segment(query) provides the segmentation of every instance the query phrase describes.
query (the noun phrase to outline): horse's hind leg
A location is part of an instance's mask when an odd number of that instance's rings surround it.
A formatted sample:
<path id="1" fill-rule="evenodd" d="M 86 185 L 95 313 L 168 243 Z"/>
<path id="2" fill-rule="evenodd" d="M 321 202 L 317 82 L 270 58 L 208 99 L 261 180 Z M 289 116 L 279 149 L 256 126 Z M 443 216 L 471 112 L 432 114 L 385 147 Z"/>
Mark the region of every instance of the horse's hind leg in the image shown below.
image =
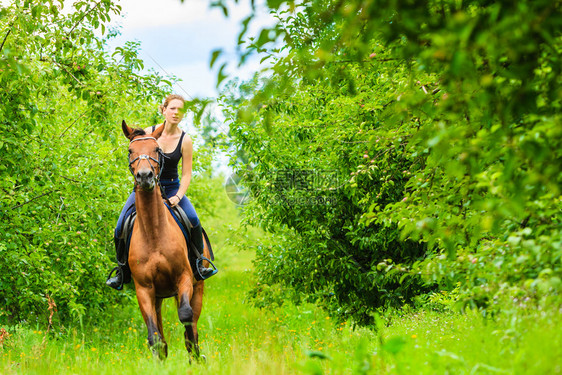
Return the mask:
<path id="1" fill-rule="evenodd" d="M 163 340 L 162 330 L 158 326 L 158 316 L 156 312 L 156 299 L 154 293 L 154 289 L 145 288 L 136 284 L 136 290 L 137 298 L 142 315 L 147 327 L 148 337 L 148 343 L 154 354 L 158 355 L 161 360 L 166 358 L 165 342 Z"/>

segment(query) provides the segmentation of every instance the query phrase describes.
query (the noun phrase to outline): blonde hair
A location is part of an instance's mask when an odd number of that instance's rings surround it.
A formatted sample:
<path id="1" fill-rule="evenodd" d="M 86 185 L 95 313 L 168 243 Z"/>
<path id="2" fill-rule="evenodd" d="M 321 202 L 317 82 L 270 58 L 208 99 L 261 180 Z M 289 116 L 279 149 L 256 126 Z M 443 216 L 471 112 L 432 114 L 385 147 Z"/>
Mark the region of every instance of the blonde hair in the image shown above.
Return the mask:
<path id="1" fill-rule="evenodd" d="M 159 107 L 160 112 L 163 114 L 164 111 L 167 107 L 171 101 L 176 99 L 182 101 L 185 105 L 185 100 L 181 95 L 175 94 L 171 94 L 167 96 L 164 101 Z"/>

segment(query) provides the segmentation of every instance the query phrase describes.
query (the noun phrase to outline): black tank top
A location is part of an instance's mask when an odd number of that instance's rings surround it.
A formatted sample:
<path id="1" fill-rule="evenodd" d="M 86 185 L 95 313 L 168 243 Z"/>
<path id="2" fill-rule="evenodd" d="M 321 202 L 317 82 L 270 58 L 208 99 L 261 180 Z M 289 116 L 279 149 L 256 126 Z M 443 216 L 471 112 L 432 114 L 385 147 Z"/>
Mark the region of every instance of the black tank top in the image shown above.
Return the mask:
<path id="1" fill-rule="evenodd" d="M 178 173 L 178 163 L 182 156 L 182 144 L 185 133 L 186 132 L 182 131 L 178 144 L 174 150 L 170 153 L 163 153 L 167 157 L 164 161 L 164 167 L 162 171 L 160 179 L 163 180 L 170 180 L 179 178 Z M 152 127 L 152 132 L 154 132 L 156 126 L 154 124 Z"/>

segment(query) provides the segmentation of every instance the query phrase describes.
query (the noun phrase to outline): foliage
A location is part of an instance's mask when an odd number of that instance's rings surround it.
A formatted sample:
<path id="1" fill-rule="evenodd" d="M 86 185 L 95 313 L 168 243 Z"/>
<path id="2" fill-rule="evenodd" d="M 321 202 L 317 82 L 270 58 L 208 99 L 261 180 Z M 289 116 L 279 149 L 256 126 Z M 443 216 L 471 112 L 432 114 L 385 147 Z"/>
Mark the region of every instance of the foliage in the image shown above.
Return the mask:
<path id="1" fill-rule="evenodd" d="M 269 122 L 270 130 L 238 122 L 230 124 L 231 135 L 248 150 L 251 169 L 244 171 L 254 198 L 244 211 L 264 228 L 281 233 L 277 244 L 258 249 L 257 270 L 262 285 L 281 283 L 294 289 L 296 297 L 320 302 L 343 321 L 351 315 L 362 324 L 372 324 L 372 315 L 379 306 L 399 306 L 426 289 L 418 276 L 406 275 L 404 267 L 421 258 L 426 250 L 424 244 L 400 240 L 397 225 L 365 225 L 360 222 L 366 204 L 383 207 L 402 198 L 402 191 L 416 162 L 404 148 L 404 139 L 411 127 L 409 123 L 399 129 L 386 129 L 373 109 L 385 106 L 401 83 L 385 79 L 397 66 L 370 66 L 370 70 L 347 67 L 349 75 L 357 75 L 357 96 L 349 95 L 347 83 L 340 87 L 327 79 L 308 86 L 304 85 L 289 99 L 264 105 L 259 112 L 260 118 Z M 371 147 L 364 135 L 372 125 L 378 129 L 378 138 Z M 377 83 L 387 95 L 376 96 L 367 88 Z M 264 286 L 255 291 L 261 293 Z"/>
<path id="2" fill-rule="evenodd" d="M 104 281 L 114 258 L 112 235 L 117 216 L 133 184 L 126 166 L 126 144 L 120 128 L 121 119 L 144 127 L 159 121 L 156 109 L 163 96 L 171 90 L 171 82 L 154 72 L 142 73 L 143 63 L 138 57 L 138 43 L 128 43 L 109 54 L 106 42 L 116 31 L 107 32 L 106 27 L 111 18 L 119 14 L 121 7 L 110 1 L 76 1 L 71 9 L 63 8 L 63 1 L 14 1 L 0 9 L 0 88 L 0 263 L 0 321 L 16 322 L 46 313 L 48 296 L 52 297 L 58 306 L 59 318 L 65 321 L 98 316 L 101 311 L 123 297 L 105 290 Z"/>
<path id="3" fill-rule="evenodd" d="M 560 2 L 544 1 L 441 1 L 419 2 L 333 1 L 320 0 L 298 3 L 291 1 L 267 2 L 279 21 L 272 29 L 263 29 L 257 38 L 245 39 L 240 62 L 257 52 L 273 63 L 240 108 L 229 105 L 237 99 L 224 97 L 236 149 L 246 149 L 250 162 L 236 165 L 246 176 L 256 198 L 246 211 L 251 222 L 263 222 L 267 229 L 281 233 L 279 246 L 263 249 L 257 260 L 260 281 L 271 286 L 277 283 L 298 293 L 317 293 L 336 315 L 352 314 L 361 322 L 370 322 L 372 310 L 388 301 L 403 301 L 425 289 L 416 281 L 419 274 L 429 283 L 449 290 L 461 282 L 460 299 L 464 305 L 485 307 L 509 290 L 509 296 L 559 300 L 562 274 L 561 185 L 561 84 L 562 18 Z M 342 178 L 340 187 L 330 190 L 288 189 L 275 178 L 282 172 L 324 171 L 335 170 Z M 329 194 L 336 194 L 335 204 L 310 204 L 311 199 Z M 307 204 L 295 204 L 302 197 Z M 356 266 L 349 260 L 359 257 Z M 349 301 L 337 296 L 349 295 Z"/>

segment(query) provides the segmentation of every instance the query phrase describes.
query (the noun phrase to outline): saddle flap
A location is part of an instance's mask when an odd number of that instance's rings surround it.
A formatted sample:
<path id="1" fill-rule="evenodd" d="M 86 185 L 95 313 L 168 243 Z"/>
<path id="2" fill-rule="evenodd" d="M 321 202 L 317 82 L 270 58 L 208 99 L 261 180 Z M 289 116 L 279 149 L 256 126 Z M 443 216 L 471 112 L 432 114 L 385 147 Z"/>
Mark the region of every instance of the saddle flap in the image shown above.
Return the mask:
<path id="1" fill-rule="evenodd" d="M 136 217 L 136 211 L 132 211 L 129 215 L 128 214 L 124 222 L 122 230 L 120 235 L 119 238 L 123 240 L 128 242 L 131 236 L 134 224 Z"/>
<path id="2" fill-rule="evenodd" d="M 193 227 L 186 214 L 184 210 L 178 205 L 171 207 L 170 210 L 173 216 L 175 215 L 176 220 L 180 222 L 187 231 L 189 236 L 191 233 L 191 228 Z M 204 240 L 207 244 L 210 254 L 210 259 L 214 261 L 214 255 L 208 235 L 206 233 L 203 227 L 202 230 Z"/>

